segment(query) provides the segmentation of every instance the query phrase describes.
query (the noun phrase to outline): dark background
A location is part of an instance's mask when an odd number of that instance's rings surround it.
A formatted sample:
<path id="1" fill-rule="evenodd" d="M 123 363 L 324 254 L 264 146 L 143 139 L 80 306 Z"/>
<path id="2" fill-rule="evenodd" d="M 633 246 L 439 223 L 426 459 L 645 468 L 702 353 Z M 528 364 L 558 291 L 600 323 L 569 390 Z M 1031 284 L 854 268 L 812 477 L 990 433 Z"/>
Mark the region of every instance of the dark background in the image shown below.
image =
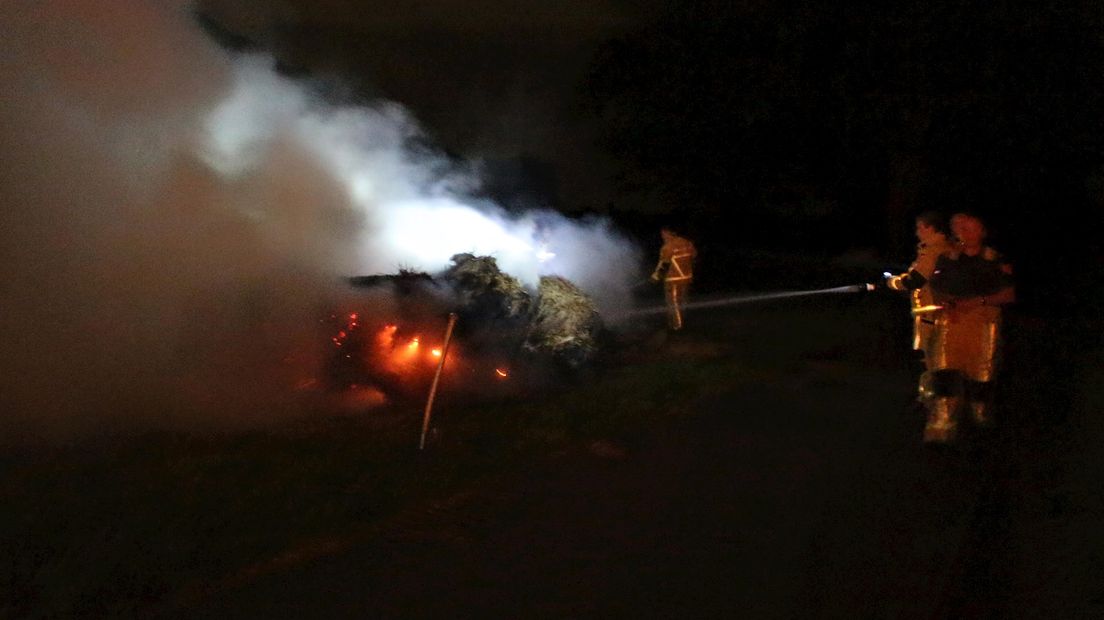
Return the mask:
<path id="1" fill-rule="evenodd" d="M 436 147 L 456 158 L 482 162 L 486 192 L 511 208 L 549 206 L 568 214 L 606 214 L 649 247 L 659 245 L 655 230 L 663 222 L 685 231 L 702 249 L 701 286 L 714 289 L 768 286 L 780 273 L 802 268 L 783 257 L 799 256 L 814 264 L 843 256 L 865 259 L 871 275 L 911 261 L 913 216 L 924 209 L 979 211 L 990 223 L 993 244 L 1016 264 L 1021 311 L 1088 318 L 1097 314 L 1104 169 L 1101 83 L 1104 79 L 1104 18 L 1095 2 L 902 3 L 742 2 L 467 2 L 440 0 L 392 10 L 347 0 L 253 3 L 207 0 L 196 9 L 209 31 L 230 47 L 274 53 L 283 71 L 312 80 L 349 101 L 394 100 L 410 108 Z"/>
<path id="2" fill-rule="evenodd" d="M 1100 218 L 1104 176 L 1100 82 L 1104 80 L 1104 12 L 1089 2 L 902 4 L 827 3 L 437 0 L 391 6 L 359 0 L 198 0 L 196 18 L 227 49 L 272 53 L 282 70 L 342 103 L 398 101 L 423 123 L 426 147 L 483 168 L 484 192 L 510 208 L 551 207 L 571 215 L 604 214 L 654 252 L 660 223 L 684 230 L 702 250 L 696 288 L 710 294 L 851 284 L 912 260 L 914 213 L 926 209 L 981 211 L 992 223 L 993 243 L 1015 262 L 1020 300 L 1007 314 L 1006 367 L 997 388 L 995 433 L 975 432 L 948 452 L 921 445 L 923 417 L 914 400 L 919 361 L 908 356 L 909 322 L 903 295 L 816 295 L 688 313 L 687 329 L 669 336 L 658 313 L 610 347 L 605 367 L 517 400 L 468 402 L 446 385 L 438 400 L 431 449 L 415 453 L 422 403 L 244 434 L 140 433 L 0 456 L 0 557 L 0 617 L 271 617 L 281 615 L 363 617 L 365 608 L 396 616 L 454 617 L 458 608 L 539 617 L 880 617 L 911 618 L 1102 617 L 1104 430 L 1100 337 Z M 57 365 L 81 362 L 65 350 Z"/>

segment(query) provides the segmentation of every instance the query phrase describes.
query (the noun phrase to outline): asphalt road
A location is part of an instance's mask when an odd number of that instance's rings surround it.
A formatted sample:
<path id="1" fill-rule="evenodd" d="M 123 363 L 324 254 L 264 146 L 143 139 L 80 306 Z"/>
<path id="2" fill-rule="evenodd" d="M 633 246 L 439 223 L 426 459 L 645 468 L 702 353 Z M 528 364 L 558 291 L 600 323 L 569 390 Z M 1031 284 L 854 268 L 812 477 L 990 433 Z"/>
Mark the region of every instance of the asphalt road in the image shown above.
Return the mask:
<path id="1" fill-rule="evenodd" d="M 1000 426 L 990 434 L 969 436 L 955 450 L 931 450 L 920 443 L 921 416 L 911 403 L 915 367 L 896 354 L 839 354 L 854 334 L 842 328 L 837 344 L 824 339 L 751 389 L 709 391 L 692 404 L 699 411 L 627 443 L 610 440 L 585 443 L 397 516 L 365 536 L 290 555 L 171 608 L 165 615 L 190 618 L 355 617 L 955 618 L 1104 617 L 1104 591 L 1093 576 L 1104 564 L 1104 545 L 1094 526 L 1104 510 L 1094 491 L 1102 476 L 1092 464 L 1103 434 L 1088 413 L 1100 404 L 1100 390 L 1081 389 L 1086 377 L 1101 377 L 1098 364 L 1071 369 L 1068 355 L 1040 319 L 1021 318 L 1010 331 L 1009 360 L 999 403 Z M 733 345 L 721 355 L 767 355 L 774 332 L 755 323 L 767 319 L 767 313 L 715 313 L 690 325 L 686 333 L 652 345 L 657 356 L 716 355 L 718 334 Z M 848 312 L 864 313 L 865 329 L 883 324 L 881 301 L 849 306 L 809 306 L 798 331 Z M 890 328 L 874 340 L 891 349 L 903 331 Z"/>

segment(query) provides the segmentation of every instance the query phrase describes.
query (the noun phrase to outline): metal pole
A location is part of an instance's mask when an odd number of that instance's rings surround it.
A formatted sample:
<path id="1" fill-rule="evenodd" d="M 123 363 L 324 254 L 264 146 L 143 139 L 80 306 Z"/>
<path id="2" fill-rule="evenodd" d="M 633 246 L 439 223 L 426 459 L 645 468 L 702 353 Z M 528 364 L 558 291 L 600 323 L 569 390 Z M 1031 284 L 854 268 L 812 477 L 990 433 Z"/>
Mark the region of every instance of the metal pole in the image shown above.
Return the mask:
<path id="1" fill-rule="evenodd" d="M 425 442 L 430 423 L 432 407 L 437 389 L 440 376 L 447 356 L 452 333 L 457 317 L 457 313 L 450 313 L 442 347 L 441 355 L 431 387 L 424 413 L 422 430 L 419 445 L 419 450 L 424 450 Z"/>

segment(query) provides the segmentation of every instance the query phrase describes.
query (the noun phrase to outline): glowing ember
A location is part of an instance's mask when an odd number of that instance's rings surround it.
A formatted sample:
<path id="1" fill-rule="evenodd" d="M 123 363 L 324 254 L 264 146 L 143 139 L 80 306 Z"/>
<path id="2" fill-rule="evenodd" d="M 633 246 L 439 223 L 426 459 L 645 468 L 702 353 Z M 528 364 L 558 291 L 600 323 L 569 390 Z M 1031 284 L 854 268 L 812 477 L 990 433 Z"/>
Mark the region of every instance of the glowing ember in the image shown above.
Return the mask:
<path id="1" fill-rule="evenodd" d="M 497 368 L 496 367 L 495 372 L 499 377 L 504 378 L 508 377 L 508 375 L 507 371 L 502 369 Z"/>
<path id="2" fill-rule="evenodd" d="M 308 390 L 317 387 L 319 383 L 317 379 L 313 378 L 308 378 L 298 381 L 295 386 L 295 389 L 300 390 Z"/>

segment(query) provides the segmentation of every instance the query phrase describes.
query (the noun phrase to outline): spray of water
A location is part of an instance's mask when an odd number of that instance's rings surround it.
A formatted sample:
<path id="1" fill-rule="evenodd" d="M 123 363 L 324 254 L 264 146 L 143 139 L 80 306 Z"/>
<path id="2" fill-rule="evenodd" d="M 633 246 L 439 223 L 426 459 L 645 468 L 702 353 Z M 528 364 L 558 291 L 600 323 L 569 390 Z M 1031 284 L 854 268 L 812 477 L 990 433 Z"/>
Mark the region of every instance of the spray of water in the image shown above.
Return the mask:
<path id="1" fill-rule="evenodd" d="M 688 303 L 682 307 L 686 310 L 695 310 L 740 305 L 765 301 L 833 294 L 840 294 L 855 293 L 873 290 L 874 284 L 858 284 L 830 288 L 795 291 L 785 291 L 727 296 L 711 299 Z M 614 314 L 612 318 L 616 321 L 622 321 L 641 316 L 667 313 L 667 306 L 651 306 L 653 307 L 638 308 Z"/>
<path id="2" fill-rule="evenodd" d="M 479 180 L 409 144 L 420 139 L 420 128 L 398 104 L 355 107 L 332 105 L 273 70 L 273 60 L 263 56 L 233 57 L 212 43 L 194 23 L 187 3 L 117 0 L 105 5 L 75 0 L 0 3 L 0 143 L 5 163 L 0 169 L 0 252 L 5 269 L 0 317 L 0 437 L 68 436 L 92 430 L 161 426 L 208 428 L 262 424 L 304 410 L 294 386 L 319 371 L 326 343 L 318 334 L 317 320 L 344 294 L 333 285 L 349 275 L 392 272 L 401 267 L 437 272 L 459 251 L 495 255 L 503 269 L 532 284 L 543 273 L 564 274 L 595 296 L 601 308 L 621 306 L 639 261 L 636 249 L 603 221 L 575 222 L 551 213 L 507 214 L 497 206 L 467 197 Z"/>

